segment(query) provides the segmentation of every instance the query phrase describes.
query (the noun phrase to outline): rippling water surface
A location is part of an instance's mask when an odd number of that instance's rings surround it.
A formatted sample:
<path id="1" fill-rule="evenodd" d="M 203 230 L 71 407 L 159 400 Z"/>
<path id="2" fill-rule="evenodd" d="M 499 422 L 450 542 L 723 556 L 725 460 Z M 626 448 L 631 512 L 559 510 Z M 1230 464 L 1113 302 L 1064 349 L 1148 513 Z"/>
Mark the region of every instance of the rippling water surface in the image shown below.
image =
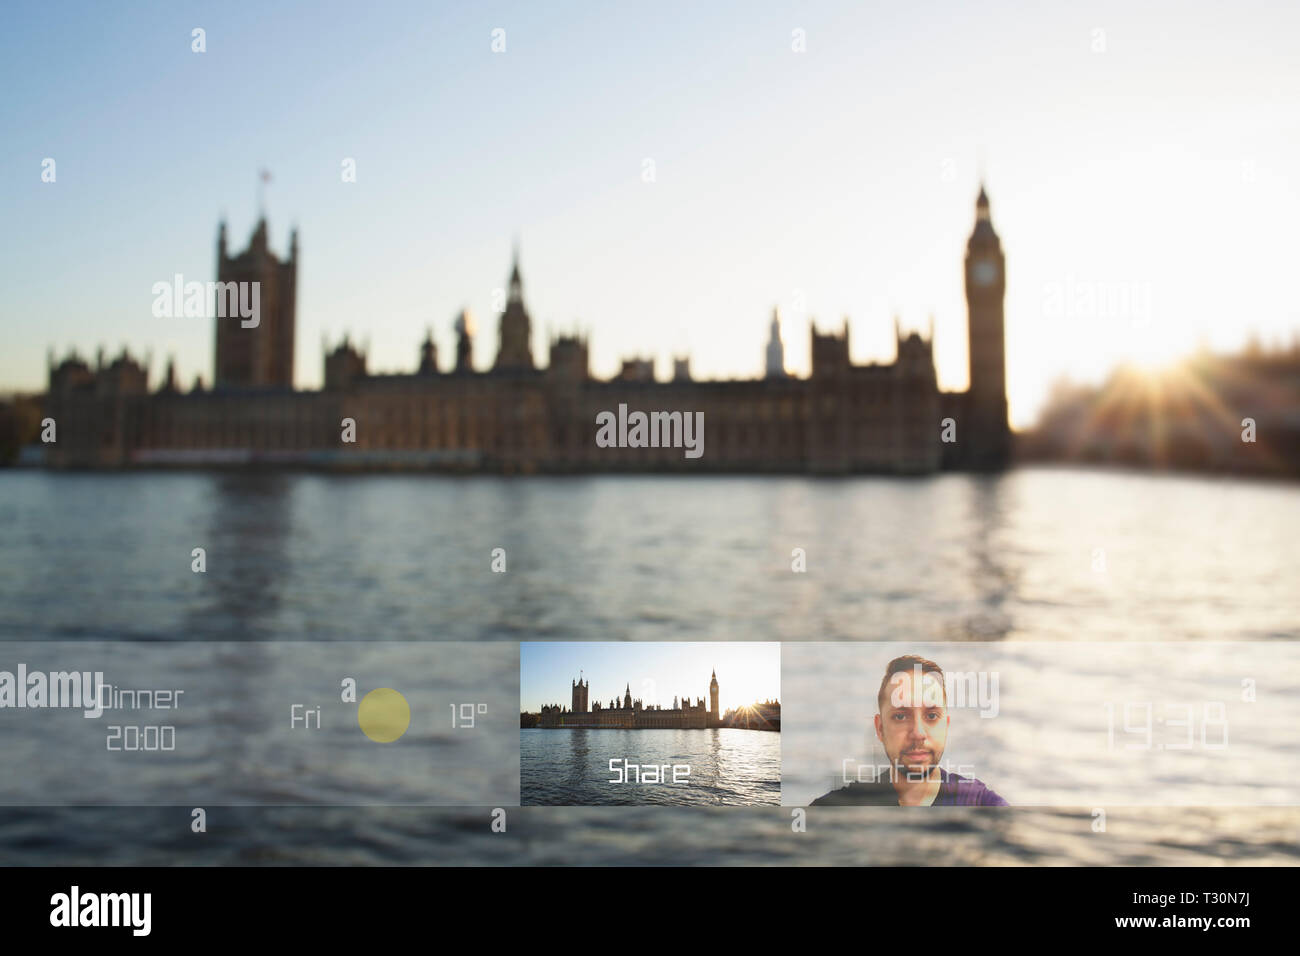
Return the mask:
<path id="1" fill-rule="evenodd" d="M 526 729 L 520 731 L 521 799 L 522 805 L 691 805 L 698 806 L 779 804 L 781 796 L 781 750 L 779 733 L 724 728 L 704 730 L 662 730 Z M 644 782 L 642 768 L 654 765 L 668 782 Z M 689 775 L 672 782 L 671 771 L 661 770 L 665 766 L 689 766 Z M 622 776 L 610 770 L 611 760 L 622 770 Z M 635 776 L 625 768 L 627 763 L 637 766 Z"/>
<path id="2" fill-rule="evenodd" d="M 0 472 L 0 640 L 515 641 L 519 640 L 1010 641 L 1274 641 L 1300 638 L 1300 590 L 1295 584 L 1300 538 L 1300 487 L 1293 484 L 1030 468 L 988 478 L 954 475 L 909 480 L 717 477 L 449 478 L 422 476 L 204 473 L 62 474 L 28 471 Z M 376 807 L 217 807 L 202 838 L 190 833 L 190 807 L 0 808 L 0 863 L 237 863 L 951 863 L 1108 864 L 1299 863 L 1300 810 L 1290 807 L 1109 807 L 1106 833 L 1094 832 L 1091 806 L 984 811 L 954 807 L 919 814 L 868 808 L 812 808 L 807 833 L 792 833 L 789 807 L 508 807 L 509 836 L 491 833 L 490 808 Z M 539 741 L 542 758 L 563 769 L 575 738 Z M 507 551 L 507 574 L 490 572 L 493 548 Z M 790 572 L 794 548 L 807 552 L 807 574 Z M 191 572 L 192 550 L 206 549 L 207 573 Z M 6 760 L 6 773 L 40 772 Z"/>
<path id="3" fill-rule="evenodd" d="M 197 473 L 72 474 L 20 471 L 0 474 L 0 638 L 397 640 L 560 639 L 699 640 L 1069 640 L 1266 639 L 1300 636 L 1300 589 L 1293 586 L 1300 543 L 1300 486 L 1220 479 L 1038 469 L 985 478 L 957 474 L 907 480 L 728 477 L 450 478 L 426 476 Z M 191 573 L 192 548 L 206 550 L 207 573 Z M 508 573 L 491 573 L 491 552 L 505 548 Z M 807 574 L 790 572 L 794 548 L 806 551 Z"/>

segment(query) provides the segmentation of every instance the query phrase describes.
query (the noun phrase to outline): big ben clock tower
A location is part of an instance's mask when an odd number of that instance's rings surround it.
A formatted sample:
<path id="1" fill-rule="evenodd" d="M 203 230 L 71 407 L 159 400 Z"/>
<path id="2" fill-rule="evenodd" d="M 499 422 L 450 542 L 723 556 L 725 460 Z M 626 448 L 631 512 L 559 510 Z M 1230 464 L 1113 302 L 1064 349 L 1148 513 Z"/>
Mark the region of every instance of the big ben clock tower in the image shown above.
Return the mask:
<path id="1" fill-rule="evenodd" d="M 1009 461 L 1011 441 L 1007 414 L 1004 318 L 1005 262 L 999 239 L 992 226 L 987 195 L 982 185 L 976 204 L 976 223 L 968 244 L 965 262 L 965 285 L 968 304 L 969 378 L 965 422 L 958 422 L 958 440 L 964 448 L 962 458 L 966 465 L 977 470 L 997 470 L 1005 467 Z"/>

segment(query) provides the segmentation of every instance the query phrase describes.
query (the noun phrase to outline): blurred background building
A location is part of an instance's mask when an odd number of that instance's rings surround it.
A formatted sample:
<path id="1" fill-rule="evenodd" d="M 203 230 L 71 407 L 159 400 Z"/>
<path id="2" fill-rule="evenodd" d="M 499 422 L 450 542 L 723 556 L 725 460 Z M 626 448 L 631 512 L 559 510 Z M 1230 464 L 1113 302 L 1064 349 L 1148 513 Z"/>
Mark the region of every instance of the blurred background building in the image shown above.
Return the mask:
<path id="1" fill-rule="evenodd" d="M 965 258 L 971 386 L 967 392 L 943 392 L 937 387 L 932 334 L 905 333 L 895 321 L 896 359 L 890 363 L 853 364 L 847 318 L 839 330 L 810 328 L 812 367 L 809 378 L 795 378 L 785 372 L 779 318 L 774 312 L 762 378 L 699 382 L 690 375 L 689 357 L 677 358 L 670 381 L 657 380 L 653 359 L 628 358 L 614 379 L 601 382 L 590 375 L 587 338 L 575 334 L 552 337 L 546 367 L 537 367 L 531 350 L 532 326 L 516 249 L 500 324 L 500 348 L 489 372 L 472 368 L 474 321 L 466 310 L 454 321 L 458 347 L 453 368 L 442 370 L 430 334 L 417 346 L 411 373 L 381 374 L 370 370 L 366 350 L 347 338 L 324 350 L 324 388 L 314 392 L 293 388 L 298 240 L 295 230 L 284 260 L 270 250 L 266 220 L 260 219 L 245 251 L 230 256 L 224 222 L 218 235 L 217 272 L 219 283 L 259 283 L 261 316 L 248 328 L 235 316 L 216 319 L 213 387 L 180 388 L 170 364 L 162 384 L 150 390 L 148 364 L 125 349 L 109 362 L 100 354 L 93 367 L 74 353 L 50 365 L 44 412 L 57 423 L 57 441 L 44 445 L 44 461 L 54 467 L 240 465 L 477 470 L 511 473 L 623 470 L 925 474 L 944 468 L 999 470 L 1010 462 L 1004 327 L 1005 261 L 983 188 Z M 594 441 L 596 416 L 625 404 L 630 410 L 704 413 L 703 457 L 687 459 L 681 447 L 598 447 Z M 354 421 L 353 440 L 344 439 L 346 420 Z"/>

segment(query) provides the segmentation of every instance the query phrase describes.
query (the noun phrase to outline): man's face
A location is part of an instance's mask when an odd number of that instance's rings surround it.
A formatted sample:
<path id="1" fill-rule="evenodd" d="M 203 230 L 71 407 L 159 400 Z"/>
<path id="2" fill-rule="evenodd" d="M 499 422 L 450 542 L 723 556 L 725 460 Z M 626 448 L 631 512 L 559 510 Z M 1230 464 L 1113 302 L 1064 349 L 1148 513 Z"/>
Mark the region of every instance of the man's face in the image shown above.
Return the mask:
<path id="1" fill-rule="evenodd" d="M 910 774 L 922 775 L 939 764 L 945 749 L 950 720 L 945 707 L 942 678 L 933 673 L 925 673 L 917 679 L 919 668 L 893 674 L 889 681 L 882 710 L 875 718 L 875 730 L 892 765 L 904 768 Z"/>

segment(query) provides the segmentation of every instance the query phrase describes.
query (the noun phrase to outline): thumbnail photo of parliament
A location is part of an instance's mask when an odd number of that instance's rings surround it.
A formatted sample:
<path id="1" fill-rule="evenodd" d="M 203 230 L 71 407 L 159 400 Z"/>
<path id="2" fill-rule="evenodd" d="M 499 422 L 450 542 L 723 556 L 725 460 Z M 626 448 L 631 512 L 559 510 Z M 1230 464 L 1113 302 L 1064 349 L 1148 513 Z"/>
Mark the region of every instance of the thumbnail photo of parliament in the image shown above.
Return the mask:
<path id="1" fill-rule="evenodd" d="M 260 219 L 245 251 L 231 253 L 223 222 L 217 244 L 217 282 L 260 284 L 260 321 L 245 328 L 238 315 L 215 319 L 213 381 L 183 389 L 170 362 L 160 386 L 150 389 L 148 366 L 125 351 L 110 360 L 100 351 L 93 364 L 75 354 L 50 364 L 43 412 L 57 422 L 57 441 L 43 447 L 44 464 L 53 467 L 291 466 L 330 469 L 395 469 L 511 473 L 689 470 L 745 472 L 927 474 L 943 469 L 996 470 L 1007 466 L 1012 445 L 1007 413 L 1003 304 L 1006 262 L 981 188 L 965 259 L 970 387 L 963 393 L 938 389 L 932 337 L 895 330 L 897 354 L 893 362 L 856 365 L 850 360 L 849 325 L 828 332 L 811 325 L 811 374 L 806 379 L 787 374 L 778 318 L 773 315 L 763 377 L 707 382 L 691 378 L 689 357 L 677 358 L 670 381 L 657 381 L 652 360 L 629 359 L 609 381 L 590 374 L 586 336 L 562 334 L 549 341 L 549 362 L 541 369 L 534 362 L 532 325 L 517 253 L 499 320 L 499 350 L 489 370 L 472 365 L 474 323 L 467 311 L 456 318 L 457 352 L 449 363 L 441 361 L 431 335 L 419 345 L 416 368 L 407 374 L 370 373 L 365 352 L 346 338 L 325 351 L 322 389 L 294 389 L 296 286 L 300 252 L 296 230 L 283 260 L 271 250 L 266 219 Z M 624 405 L 634 410 L 704 414 L 703 457 L 685 458 L 680 447 L 599 447 L 595 440 L 597 415 Z M 942 439 L 945 419 L 952 419 L 956 441 Z M 353 440 L 344 439 L 343 421 L 355 422 Z"/>
<path id="2" fill-rule="evenodd" d="M 545 729 L 685 729 L 734 728 L 760 729 L 780 731 L 780 702 L 766 701 L 719 714 L 719 684 L 715 670 L 710 678 L 708 702 L 702 697 L 692 700 L 686 697 L 674 698 L 673 707 L 646 706 L 641 699 L 633 699 L 628 683 L 622 700 L 615 698 L 605 703 L 589 700 L 590 683 L 581 677 L 571 682 L 571 699 L 568 708 L 560 704 L 544 705 L 539 715 L 521 714 L 521 726 Z"/>

